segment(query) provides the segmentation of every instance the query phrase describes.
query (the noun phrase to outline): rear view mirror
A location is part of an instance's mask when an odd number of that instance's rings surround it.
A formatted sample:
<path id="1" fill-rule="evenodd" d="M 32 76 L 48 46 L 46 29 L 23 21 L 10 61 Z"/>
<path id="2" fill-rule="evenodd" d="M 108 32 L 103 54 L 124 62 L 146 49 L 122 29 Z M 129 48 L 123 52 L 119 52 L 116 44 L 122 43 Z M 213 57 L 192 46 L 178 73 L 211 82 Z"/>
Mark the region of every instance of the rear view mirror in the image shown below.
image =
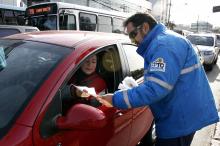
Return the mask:
<path id="1" fill-rule="evenodd" d="M 4 50 L 1 46 L 0 49 L 0 70 L 4 69 L 6 67 L 6 63 Z"/>

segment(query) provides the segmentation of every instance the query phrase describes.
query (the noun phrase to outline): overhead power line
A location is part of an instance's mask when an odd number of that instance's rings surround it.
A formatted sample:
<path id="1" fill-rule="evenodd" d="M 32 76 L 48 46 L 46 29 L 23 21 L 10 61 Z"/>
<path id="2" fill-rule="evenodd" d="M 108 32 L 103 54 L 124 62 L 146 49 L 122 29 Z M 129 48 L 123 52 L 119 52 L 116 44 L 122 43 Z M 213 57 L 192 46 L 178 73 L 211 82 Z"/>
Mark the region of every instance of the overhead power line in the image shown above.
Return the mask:
<path id="1" fill-rule="evenodd" d="M 101 0 L 97 1 L 99 0 L 90 0 L 93 1 L 101 5 L 111 9 L 111 10 L 120 11 L 116 9 L 111 7 L 111 6 L 104 4 L 100 2 Z M 102 2 L 103 2 L 104 1 L 102 1 Z"/>
<path id="2" fill-rule="evenodd" d="M 121 8 L 125 11 L 126 10 L 122 8 L 126 8 L 125 7 L 125 5 L 128 9 L 136 11 L 140 10 L 140 7 L 142 6 L 138 5 L 137 5 L 133 3 L 123 0 L 125 3 L 121 4 L 123 3 L 120 3 L 116 2 L 110 3 L 110 1 L 102 0 L 97 1 L 99 0 L 91 0 L 103 6 L 112 9 L 110 10 L 121 11 L 119 9 L 113 8 L 113 5 L 117 6 L 121 6 L 117 8 Z M 127 3 L 130 3 L 130 5 L 127 5 Z M 134 6 L 132 5 L 136 5 L 136 7 Z M 123 5 L 124 7 L 122 7 Z"/>

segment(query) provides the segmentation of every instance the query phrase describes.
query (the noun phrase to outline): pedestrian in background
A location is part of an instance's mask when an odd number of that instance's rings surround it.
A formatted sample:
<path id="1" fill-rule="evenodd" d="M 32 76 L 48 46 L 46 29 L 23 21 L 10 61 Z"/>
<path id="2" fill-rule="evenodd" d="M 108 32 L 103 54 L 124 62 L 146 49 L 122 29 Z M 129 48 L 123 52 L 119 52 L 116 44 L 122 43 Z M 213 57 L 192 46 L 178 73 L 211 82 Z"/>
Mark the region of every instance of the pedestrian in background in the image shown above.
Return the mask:
<path id="1" fill-rule="evenodd" d="M 122 109 L 137 108 L 135 107 L 149 106 L 154 116 L 157 138 L 155 146 L 190 146 L 194 135 L 196 131 L 208 125 L 218 122 L 219 119 L 212 92 L 209 85 L 206 74 L 190 42 L 185 38 L 169 30 L 162 24 L 157 22 L 151 15 L 143 13 L 137 13 L 127 19 L 124 23 L 131 41 L 138 45 L 137 53 L 143 57 L 145 61 L 144 68 L 144 82 L 138 86 L 128 90 L 118 91 L 113 94 L 107 94 L 99 98 L 100 101 L 107 106 L 113 106 Z"/>

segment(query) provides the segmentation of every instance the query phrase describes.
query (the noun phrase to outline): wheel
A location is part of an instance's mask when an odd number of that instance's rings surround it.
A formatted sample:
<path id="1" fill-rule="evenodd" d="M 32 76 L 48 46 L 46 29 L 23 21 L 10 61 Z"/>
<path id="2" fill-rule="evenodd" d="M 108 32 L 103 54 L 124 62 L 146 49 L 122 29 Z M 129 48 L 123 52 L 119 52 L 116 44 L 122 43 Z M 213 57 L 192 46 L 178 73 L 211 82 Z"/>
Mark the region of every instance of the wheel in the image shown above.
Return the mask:
<path id="1" fill-rule="evenodd" d="M 153 122 L 149 130 L 141 140 L 139 144 L 136 146 L 153 146 L 156 140 L 156 137 L 155 126 L 154 122 Z"/>
<path id="2" fill-rule="evenodd" d="M 214 64 L 216 64 L 218 59 L 218 54 L 214 62 Z"/>
<path id="3" fill-rule="evenodd" d="M 204 67 L 205 71 L 211 71 L 213 67 L 213 65 L 212 64 L 208 65 L 205 64 Z"/>

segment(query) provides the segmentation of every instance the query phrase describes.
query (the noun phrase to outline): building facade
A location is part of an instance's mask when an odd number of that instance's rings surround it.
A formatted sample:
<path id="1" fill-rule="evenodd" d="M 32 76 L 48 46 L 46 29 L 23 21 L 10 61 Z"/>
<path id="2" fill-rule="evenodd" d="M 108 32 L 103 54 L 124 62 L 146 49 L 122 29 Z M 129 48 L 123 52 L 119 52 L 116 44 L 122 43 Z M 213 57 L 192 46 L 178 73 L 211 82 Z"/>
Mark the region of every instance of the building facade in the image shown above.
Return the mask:
<path id="1" fill-rule="evenodd" d="M 196 22 L 191 24 L 191 31 L 196 32 L 212 32 L 213 25 L 208 22 L 202 21 L 198 21 Z"/>
<path id="2" fill-rule="evenodd" d="M 172 4 L 171 5 L 171 0 L 150 0 L 148 1 L 152 3 L 152 13 L 153 15 L 157 20 L 158 21 L 162 23 L 167 24 L 170 22 L 170 11 Z"/>
<path id="3" fill-rule="evenodd" d="M 26 7 L 26 3 L 22 0 L 0 0 L 0 4 L 9 5 L 19 7 Z"/>

